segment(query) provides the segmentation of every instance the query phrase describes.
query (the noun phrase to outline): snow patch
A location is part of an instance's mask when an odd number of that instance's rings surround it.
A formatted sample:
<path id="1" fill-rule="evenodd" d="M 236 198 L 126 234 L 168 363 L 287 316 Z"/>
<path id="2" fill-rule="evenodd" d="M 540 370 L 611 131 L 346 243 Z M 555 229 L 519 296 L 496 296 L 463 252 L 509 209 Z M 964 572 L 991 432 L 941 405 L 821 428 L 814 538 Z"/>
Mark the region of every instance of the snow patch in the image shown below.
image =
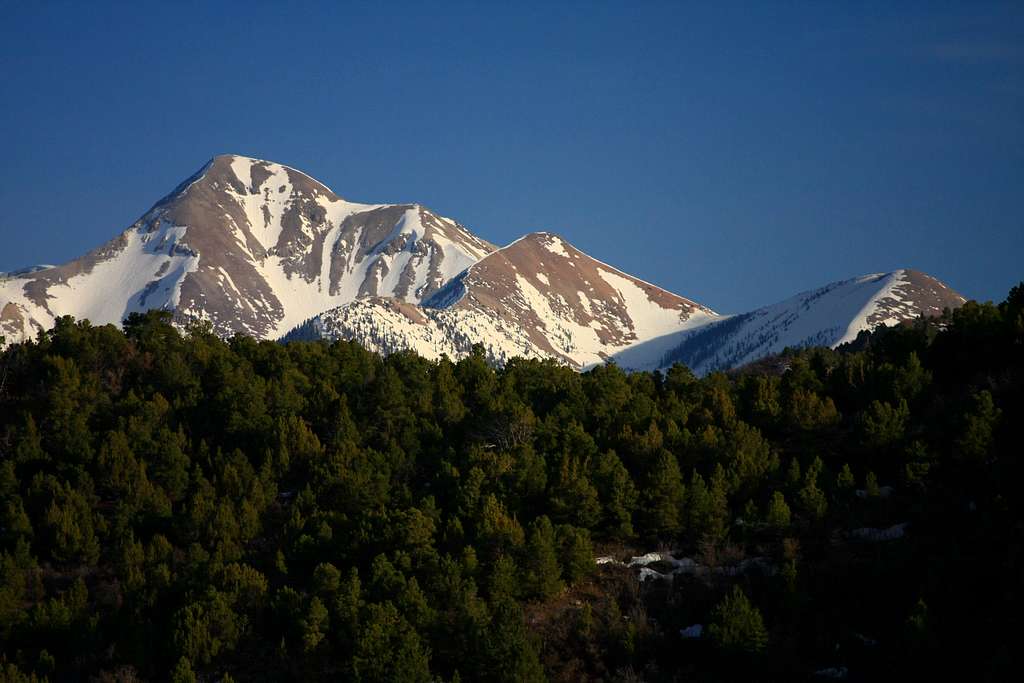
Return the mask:
<path id="1" fill-rule="evenodd" d="M 703 631 L 703 624 L 694 624 L 686 628 L 680 629 L 680 636 L 684 639 L 697 639 L 702 637 Z"/>

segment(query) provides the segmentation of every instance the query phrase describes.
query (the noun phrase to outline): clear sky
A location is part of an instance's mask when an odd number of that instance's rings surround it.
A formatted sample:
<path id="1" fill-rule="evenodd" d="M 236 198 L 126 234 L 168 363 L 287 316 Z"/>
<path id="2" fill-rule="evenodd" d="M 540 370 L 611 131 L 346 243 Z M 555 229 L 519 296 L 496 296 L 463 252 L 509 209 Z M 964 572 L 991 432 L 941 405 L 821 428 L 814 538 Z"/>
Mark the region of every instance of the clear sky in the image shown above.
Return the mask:
<path id="1" fill-rule="evenodd" d="M 726 313 L 746 310 L 837 279 L 907 266 L 930 272 L 971 298 L 1000 300 L 1024 275 L 1024 3 L 861 2 L 759 3 L 550 2 L 396 3 L 203 2 L 55 3 L 0 0 L 0 270 L 68 260 L 112 238 L 216 153 L 236 153 L 273 160 L 308 172 L 348 199 L 372 202 L 418 202 L 460 221 L 484 238 L 502 245 L 533 229 L 554 231 L 601 260 Z"/>

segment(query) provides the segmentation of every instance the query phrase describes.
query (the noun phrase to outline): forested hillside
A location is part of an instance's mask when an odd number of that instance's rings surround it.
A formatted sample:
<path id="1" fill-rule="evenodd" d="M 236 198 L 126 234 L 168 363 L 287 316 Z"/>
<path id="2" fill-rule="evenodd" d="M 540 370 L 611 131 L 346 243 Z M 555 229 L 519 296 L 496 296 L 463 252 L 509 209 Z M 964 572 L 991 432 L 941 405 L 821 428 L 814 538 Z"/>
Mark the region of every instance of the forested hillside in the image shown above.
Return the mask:
<path id="1" fill-rule="evenodd" d="M 514 360 L 497 370 L 477 354 L 453 364 L 399 352 L 384 359 L 352 343 L 223 341 L 200 325 L 180 334 L 163 314 L 132 315 L 122 330 L 64 319 L 34 342 L 12 345 L 0 357 L 0 681 L 63 680 L 639 681 L 948 678 L 1003 680 L 1015 670 L 1022 617 L 1021 445 L 1024 440 L 1024 284 L 1001 305 L 968 303 L 942 318 L 863 335 L 848 348 L 802 350 L 740 372 L 697 379 L 681 364 L 664 373 L 627 373 L 611 365 L 580 374 L 551 362 Z"/>

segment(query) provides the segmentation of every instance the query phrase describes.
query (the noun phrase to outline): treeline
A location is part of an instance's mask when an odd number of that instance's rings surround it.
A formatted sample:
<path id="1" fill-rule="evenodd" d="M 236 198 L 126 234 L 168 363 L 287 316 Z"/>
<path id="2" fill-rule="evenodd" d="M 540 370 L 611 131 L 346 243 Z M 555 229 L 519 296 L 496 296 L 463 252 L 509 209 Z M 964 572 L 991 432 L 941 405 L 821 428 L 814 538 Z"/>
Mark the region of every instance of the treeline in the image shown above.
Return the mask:
<path id="1" fill-rule="evenodd" d="M 972 303 L 941 318 L 865 335 L 849 348 L 801 350 L 741 372 L 697 379 L 681 364 L 664 373 L 625 373 L 612 364 L 579 374 L 551 362 L 516 360 L 496 370 L 478 353 L 458 362 L 430 362 L 406 352 L 381 358 L 352 343 L 223 341 L 199 324 L 180 333 L 161 312 L 130 316 L 122 329 L 63 318 L 36 341 L 7 348 L 0 359 L 0 680 L 169 680 L 536 681 L 793 680 L 819 676 L 1001 679 L 1014 668 L 1022 598 L 1021 454 L 1024 381 L 1024 286 L 999 305 Z M 615 562 L 594 563 L 601 554 L 620 559 L 662 550 L 651 578 Z"/>

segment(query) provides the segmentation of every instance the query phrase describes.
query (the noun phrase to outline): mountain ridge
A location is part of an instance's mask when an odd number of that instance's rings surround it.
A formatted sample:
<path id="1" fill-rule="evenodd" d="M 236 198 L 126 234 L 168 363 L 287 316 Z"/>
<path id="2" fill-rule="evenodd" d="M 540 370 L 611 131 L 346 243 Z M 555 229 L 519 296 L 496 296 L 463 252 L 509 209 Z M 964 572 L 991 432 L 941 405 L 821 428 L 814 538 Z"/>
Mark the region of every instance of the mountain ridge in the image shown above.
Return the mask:
<path id="1" fill-rule="evenodd" d="M 937 316 L 946 308 L 954 308 L 964 303 L 966 299 L 932 276 L 913 269 L 900 269 L 886 273 L 876 273 L 834 282 L 824 286 L 799 293 L 785 300 L 744 313 L 726 317 L 682 337 L 677 346 L 667 352 L 660 362 L 662 367 L 681 361 L 699 374 L 736 367 L 781 351 L 785 348 L 817 345 L 834 347 L 853 340 L 861 331 L 874 329 L 880 325 L 892 325 L 924 315 Z"/>
<path id="2" fill-rule="evenodd" d="M 362 295 L 390 295 L 416 301 L 434 291 L 467 266 L 497 248 L 452 220 L 435 214 L 419 204 L 360 204 L 342 199 L 322 183 L 297 170 L 276 163 L 232 155 L 220 155 L 211 159 L 115 238 L 83 256 L 57 267 L 0 282 L 0 308 L 8 309 L 3 329 L 9 340 L 23 339 L 49 326 L 58 315 L 72 315 L 99 323 L 118 322 L 129 312 L 157 308 L 174 311 L 177 321 L 208 319 L 218 334 L 246 333 L 261 338 L 275 338 L 311 315 Z M 100 267 L 100 278 L 90 277 Z"/>
<path id="3" fill-rule="evenodd" d="M 777 351 L 780 343 L 834 345 L 862 330 L 959 305 L 964 299 L 937 280 L 919 271 L 903 270 L 840 281 L 743 314 L 724 315 L 585 254 L 553 231 L 530 232 L 500 248 L 481 238 L 456 221 L 434 213 L 419 203 L 367 204 L 345 200 L 324 183 L 291 166 L 234 154 L 217 154 L 115 237 L 79 258 L 54 267 L 30 268 L 0 275 L 0 333 L 9 343 L 32 338 L 62 314 L 117 325 L 128 313 L 156 308 L 171 311 L 177 324 L 204 319 L 218 335 L 246 334 L 260 339 L 353 338 L 382 353 L 410 348 L 430 357 L 464 355 L 481 343 L 495 363 L 517 356 L 551 358 L 579 369 L 615 361 L 630 369 L 656 369 L 681 360 L 702 374 Z"/>

